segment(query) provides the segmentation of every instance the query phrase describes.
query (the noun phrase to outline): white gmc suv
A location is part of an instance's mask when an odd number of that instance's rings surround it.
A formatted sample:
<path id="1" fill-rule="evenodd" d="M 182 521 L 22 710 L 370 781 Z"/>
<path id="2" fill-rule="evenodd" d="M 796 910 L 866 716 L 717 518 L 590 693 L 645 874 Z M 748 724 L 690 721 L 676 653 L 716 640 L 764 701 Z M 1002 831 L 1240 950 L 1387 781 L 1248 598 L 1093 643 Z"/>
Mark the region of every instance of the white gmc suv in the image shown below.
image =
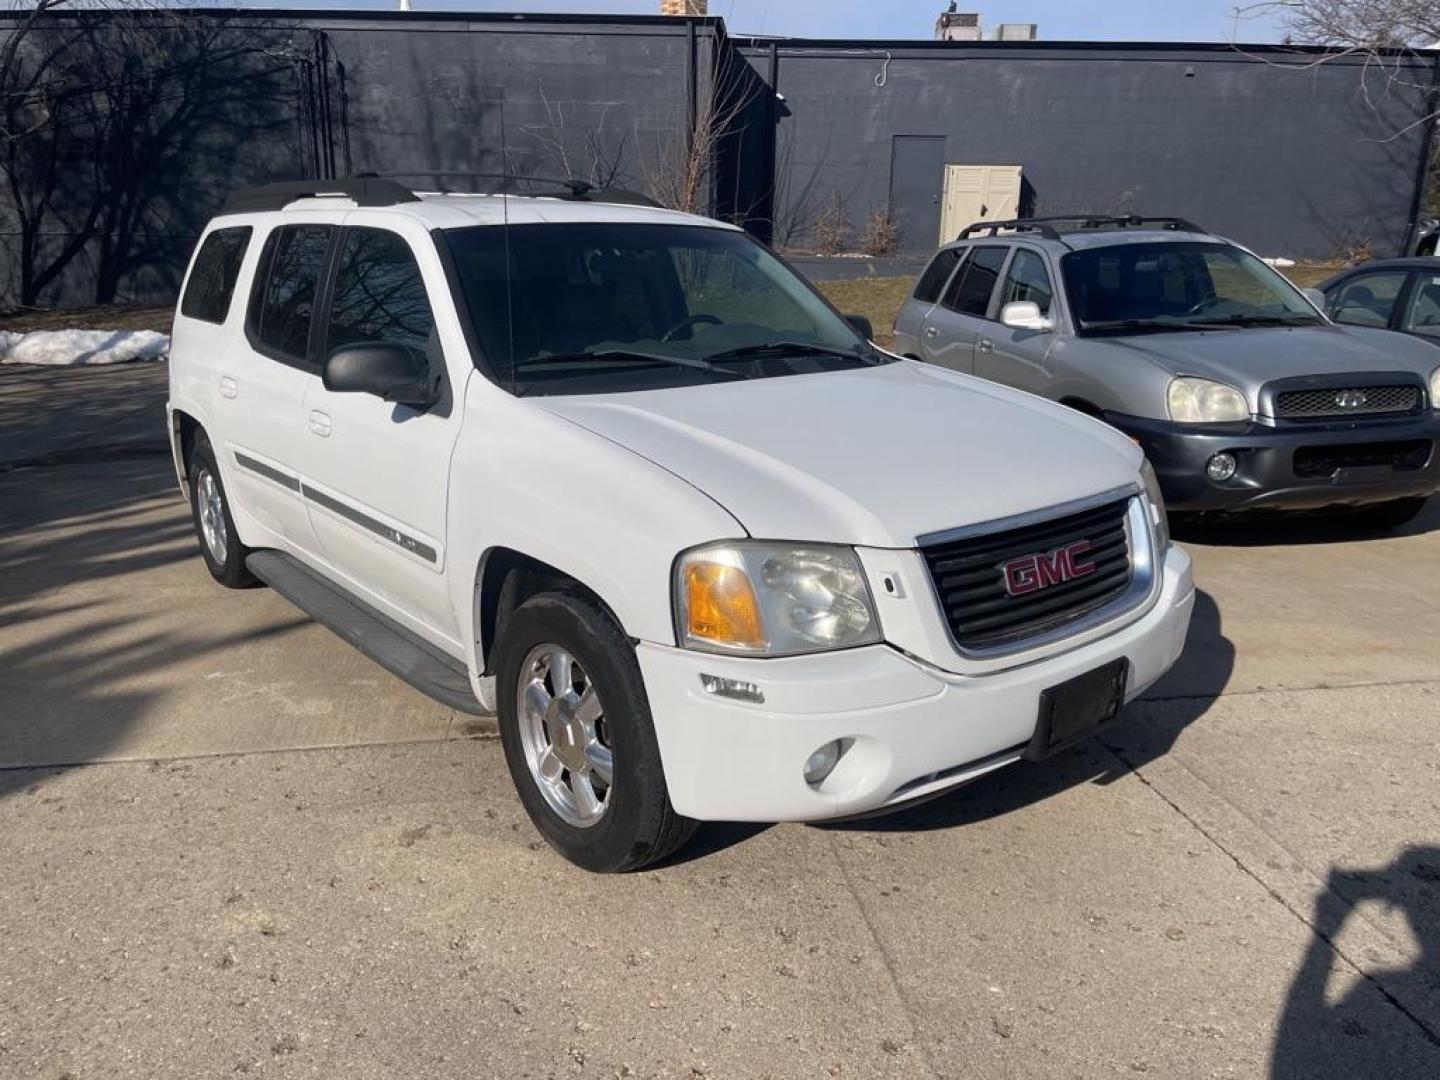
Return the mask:
<path id="1" fill-rule="evenodd" d="M 699 820 L 823 820 L 885 811 L 938 793 L 1018 759 L 1041 759 L 1102 727 L 1178 658 L 1194 601 L 1190 558 L 1169 542 L 1159 491 L 1135 444 L 1104 425 L 1056 404 L 882 352 L 769 251 L 736 228 L 573 184 L 554 197 L 416 194 L 392 180 L 368 177 L 244 190 L 207 228 L 188 273 L 174 327 L 168 411 L 176 465 L 211 575 L 231 588 L 263 581 L 409 682 L 458 710 L 496 712 L 510 774 L 536 827 L 566 858 L 595 871 L 635 869 L 674 852 Z"/>

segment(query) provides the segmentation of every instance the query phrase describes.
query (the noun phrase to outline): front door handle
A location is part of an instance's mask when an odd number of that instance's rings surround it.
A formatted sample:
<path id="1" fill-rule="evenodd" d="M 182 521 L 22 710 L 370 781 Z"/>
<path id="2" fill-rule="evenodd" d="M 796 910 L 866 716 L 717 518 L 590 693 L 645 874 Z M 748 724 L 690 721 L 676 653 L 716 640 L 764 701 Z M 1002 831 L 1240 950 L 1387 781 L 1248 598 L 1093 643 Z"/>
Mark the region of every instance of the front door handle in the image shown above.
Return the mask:
<path id="1" fill-rule="evenodd" d="M 994 343 L 987 339 L 979 339 L 976 346 L 978 351 L 988 353 L 994 351 Z"/>
<path id="2" fill-rule="evenodd" d="M 938 328 L 934 326 L 931 326 L 926 328 L 924 333 L 927 338 L 934 338 L 938 336 L 939 332 Z"/>
<path id="3" fill-rule="evenodd" d="M 315 434 L 322 437 L 328 437 L 332 431 L 332 423 L 329 415 L 319 410 L 312 410 L 309 414 L 308 421 L 310 430 Z"/>
<path id="4" fill-rule="evenodd" d="M 237 397 L 238 393 L 238 386 L 235 380 L 229 376 L 221 376 L 219 380 L 219 391 L 222 397 L 229 399 L 233 399 Z"/>

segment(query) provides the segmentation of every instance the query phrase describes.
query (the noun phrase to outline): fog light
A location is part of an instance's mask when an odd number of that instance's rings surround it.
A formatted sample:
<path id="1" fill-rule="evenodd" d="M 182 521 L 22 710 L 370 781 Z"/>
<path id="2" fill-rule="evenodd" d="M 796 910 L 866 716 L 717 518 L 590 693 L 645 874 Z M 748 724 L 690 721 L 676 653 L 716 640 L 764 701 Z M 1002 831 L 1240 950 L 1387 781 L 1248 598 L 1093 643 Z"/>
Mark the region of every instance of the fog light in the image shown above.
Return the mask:
<path id="1" fill-rule="evenodd" d="M 1213 482 L 1219 483 L 1227 481 L 1235 475 L 1237 470 L 1237 461 L 1233 454 L 1226 452 L 1222 452 L 1214 455 L 1210 458 L 1206 466 L 1206 475 Z"/>
<path id="2" fill-rule="evenodd" d="M 804 766 L 804 778 L 807 784 L 818 785 L 828 777 L 838 763 L 845 747 L 842 740 L 834 740 L 823 745 L 810 755 Z"/>

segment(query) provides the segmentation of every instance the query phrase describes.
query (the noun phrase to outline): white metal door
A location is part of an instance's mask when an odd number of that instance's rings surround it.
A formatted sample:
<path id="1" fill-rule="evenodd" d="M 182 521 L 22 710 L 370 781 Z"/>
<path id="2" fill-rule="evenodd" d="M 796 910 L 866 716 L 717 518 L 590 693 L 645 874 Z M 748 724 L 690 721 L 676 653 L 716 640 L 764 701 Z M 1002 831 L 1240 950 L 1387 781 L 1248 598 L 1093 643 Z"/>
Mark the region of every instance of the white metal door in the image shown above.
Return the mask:
<path id="1" fill-rule="evenodd" d="M 452 331 L 452 347 L 446 351 L 436 321 L 446 295 L 444 276 L 433 246 L 420 228 L 359 212 L 348 217 L 340 245 L 332 299 L 325 312 L 324 350 L 359 341 L 416 341 L 432 360 L 432 371 L 445 364 L 445 352 L 452 353 L 444 400 L 429 410 L 417 410 L 365 393 L 328 391 L 318 379 L 305 396 L 306 447 L 302 459 L 307 506 L 324 561 L 353 590 L 437 645 L 455 645 L 459 628 L 446 589 L 446 527 L 450 458 L 460 428 L 465 376 L 471 370 L 467 356 L 453 346 L 459 327 Z M 348 307 L 347 342 L 335 314 Z"/>
<path id="2" fill-rule="evenodd" d="M 951 165 L 946 166 L 940 242 L 947 243 L 954 240 L 966 226 L 982 221 L 1012 219 L 1018 216 L 1021 190 L 1022 167 L 1018 165 Z"/>

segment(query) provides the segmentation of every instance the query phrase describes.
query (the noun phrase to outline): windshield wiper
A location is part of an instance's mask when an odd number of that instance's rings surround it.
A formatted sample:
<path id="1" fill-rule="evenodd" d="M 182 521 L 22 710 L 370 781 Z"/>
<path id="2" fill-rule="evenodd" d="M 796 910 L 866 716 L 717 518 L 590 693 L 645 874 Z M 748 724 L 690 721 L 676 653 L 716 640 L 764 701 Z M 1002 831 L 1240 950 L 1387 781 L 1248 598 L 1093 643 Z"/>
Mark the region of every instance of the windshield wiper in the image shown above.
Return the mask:
<path id="1" fill-rule="evenodd" d="M 526 368 L 549 366 L 554 364 L 599 362 L 626 362 L 676 366 L 712 373 L 734 378 L 748 378 L 745 373 L 717 366 L 706 359 L 691 358 L 622 350 L 602 350 L 593 352 L 580 352 L 568 354 L 553 354 L 530 359 L 515 365 L 517 371 Z"/>
<path id="2" fill-rule="evenodd" d="M 1159 317 L 1151 319 L 1133 318 L 1082 323 L 1082 330 L 1087 333 L 1102 331 L 1167 332 L 1186 329 L 1195 325 L 1192 321 L 1167 317 Z"/>
<path id="3" fill-rule="evenodd" d="M 1285 326 L 1318 325 L 1320 321 L 1313 316 L 1296 313 L 1289 315 L 1238 315 L 1217 319 L 1191 320 L 1190 325 L 1207 327 Z"/>
<path id="4" fill-rule="evenodd" d="M 741 347 L 718 352 L 705 357 L 708 362 L 723 362 L 735 359 L 759 358 L 769 356 L 830 356 L 870 364 L 877 362 L 860 352 L 799 342 L 780 341 Z"/>

